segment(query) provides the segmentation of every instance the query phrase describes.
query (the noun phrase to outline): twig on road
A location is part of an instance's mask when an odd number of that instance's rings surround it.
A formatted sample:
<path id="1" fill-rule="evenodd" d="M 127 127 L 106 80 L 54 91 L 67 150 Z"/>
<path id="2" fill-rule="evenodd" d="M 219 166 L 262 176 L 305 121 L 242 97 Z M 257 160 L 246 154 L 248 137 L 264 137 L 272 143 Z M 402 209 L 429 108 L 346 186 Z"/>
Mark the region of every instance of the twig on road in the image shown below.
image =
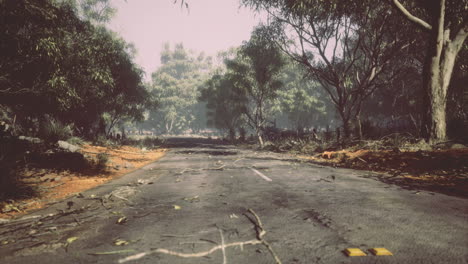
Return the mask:
<path id="1" fill-rule="evenodd" d="M 217 245 L 206 251 L 195 253 L 183 253 L 161 248 L 157 248 L 150 251 L 144 252 L 129 256 L 125 258 L 119 259 L 118 263 L 123 263 L 131 261 L 138 260 L 146 256 L 157 253 L 180 257 L 185 258 L 198 258 L 207 256 L 213 253 L 218 250 L 222 250 L 223 256 L 223 264 L 227 264 L 225 250 L 230 247 L 240 247 L 242 250 L 244 245 L 254 245 L 263 244 L 270 252 L 275 260 L 276 264 L 282 264 L 282 262 L 274 251 L 269 243 L 262 238 L 266 233 L 266 232 L 260 219 L 256 213 L 252 209 L 248 209 L 248 213 L 254 216 L 255 220 L 245 214 L 248 219 L 254 224 L 256 232 L 256 239 L 245 241 L 235 242 L 226 244 L 221 230 L 219 230 L 221 237 L 221 245 Z"/>

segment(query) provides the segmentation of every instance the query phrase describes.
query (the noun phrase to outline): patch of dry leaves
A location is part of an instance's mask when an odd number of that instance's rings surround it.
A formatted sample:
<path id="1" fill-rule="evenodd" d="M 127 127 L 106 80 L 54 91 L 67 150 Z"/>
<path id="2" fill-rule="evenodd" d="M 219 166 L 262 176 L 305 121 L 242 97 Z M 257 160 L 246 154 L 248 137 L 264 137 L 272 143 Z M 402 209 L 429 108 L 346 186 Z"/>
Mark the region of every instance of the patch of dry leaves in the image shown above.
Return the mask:
<path id="1" fill-rule="evenodd" d="M 422 189 L 454 195 L 468 198 L 468 148 L 461 149 L 450 149 L 427 151 L 403 151 L 381 150 L 362 150 L 352 151 L 348 150 L 332 151 L 327 151 L 314 156 L 297 156 L 300 158 L 326 165 L 388 173 L 389 176 L 380 178 L 385 182 L 397 184 L 406 188 L 415 189 Z"/>

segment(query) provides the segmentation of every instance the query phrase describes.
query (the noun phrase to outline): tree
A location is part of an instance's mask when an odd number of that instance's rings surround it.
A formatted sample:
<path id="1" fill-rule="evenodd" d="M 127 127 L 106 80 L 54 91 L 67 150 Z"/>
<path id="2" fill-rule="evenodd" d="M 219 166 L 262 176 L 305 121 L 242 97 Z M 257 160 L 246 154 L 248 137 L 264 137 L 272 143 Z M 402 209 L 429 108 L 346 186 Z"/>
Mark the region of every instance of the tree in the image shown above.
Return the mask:
<path id="1" fill-rule="evenodd" d="M 105 113 L 120 118 L 127 117 L 136 119 L 140 118 L 149 97 L 141 82 L 142 71 L 133 63 L 129 45 L 106 29 L 81 20 L 70 5 L 62 3 L 56 4 L 46 0 L 31 1 L 27 0 L 7 0 L 0 3 L 0 14 L 5 23 L 0 24 L 0 36 L 2 40 L 0 47 L 0 104 L 9 107 L 16 116 L 15 120 L 30 129 L 33 123 L 49 117 L 57 119 L 63 123 L 74 125 L 76 131 L 85 136 L 95 137 L 98 131 L 94 128 L 99 126 Z"/>
<path id="2" fill-rule="evenodd" d="M 295 130 L 299 133 L 302 133 L 305 128 L 309 128 L 313 126 L 317 128 L 320 125 L 327 114 L 328 110 L 329 101 L 317 82 L 307 78 L 307 72 L 302 65 L 296 62 L 289 60 L 283 71 L 282 81 L 284 85 L 277 93 L 276 103 L 278 110 L 278 114 L 285 114 L 291 128 Z"/>
<path id="3" fill-rule="evenodd" d="M 268 103 L 275 97 L 278 90 L 282 85 L 279 74 L 285 63 L 283 56 L 280 50 L 267 38 L 265 27 L 257 27 L 253 32 L 249 41 L 243 44 L 239 50 L 235 59 L 226 61 L 228 78 L 234 82 L 234 87 L 237 93 L 245 95 L 248 101 L 243 110 L 244 115 L 246 116 L 249 126 L 255 131 L 260 146 L 263 147 L 264 143 L 262 138 L 263 130 L 266 124 L 267 119 L 266 112 Z"/>
<path id="4" fill-rule="evenodd" d="M 425 20 L 414 15 L 404 7 L 404 6 L 399 0 L 392 0 L 395 7 L 409 20 L 422 29 L 429 32 L 428 39 L 428 50 L 424 78 L 424 88 L 428 114 L 425 122 L 424 133 L 430 142 L 435 143 L 446 140 L 446 113 L 447 93 L 454 67 L 456 58 L 464 43 L 468 35 L 468 20 L 466 16 L 468 6 L 466 1 L 455 1 L 437 0 L 425 1 L 422 5 L 423 13 L 421 17 L 426 16 Z"/>
<path id="5" fill-rule="evenodd" d="M 350 137 L 351 129 L 351 122 L 356 119 L 359 127 L 363 101 L 374 92 L 385 80 L 381 77 L 386 74 L 387 78 L 391 79 L 396 77 L 398 72 L 389 73 L 391 61 L 395 54 L 405 48 L 408 44 L 405 40 L 406 36 L 399 34 L 397 29 L 390 23 L 392 15 L 385 7 L 374 1 L 325 1 L 315 0 L 289 1 L 243 0 L 244 4 L 249 5 L 259 10 L 266 10 L 272 18 L 271 29 L 271 39 L 276 42 L 278 46 L 292 58 L 306 67 L 312 77 L 318 81 L 328 94 L 340 117 L 346 137 Z"/>
<path id="6" fill-rule="evenodd" d="M 204 102 L 206 102 L 208 121 L 208 125 L 228 132 L 230 141 L 234 141 L 237 128 L 243 127 L 245 121 L 243 117 L 243 111 L 246 107 L 247 101 L 245 94 L 236 92 L 235 83 L 228 75 L 221 73 L 216 73 L 200 87 L 201 95 L 199 99 Z"/>
<path id="7" fill-rule="evenodd" d="M 201 123 L 196 119 L 202 117 L 195 111 L 201 111 L 205 108 L 200 107 L 197 99 L 199 96 L 198 87 L 207 77 L 208 70 L 211 66 L 211 58 L 200 54 L 196 56 L 185 49 L 182 44 L 177 44 L 172 51 L 168 43 L 161 54 L 161 61 L 162 65 L 157 71 L 152 74 L 152 93 L 156 98 L 159 103 L 159 108 L 155 111 L 151 111 L 148 121 L 164 133 L 178 133 L 190 128 L 195 124 Z M 196 128 L 199 129 L 199 124 Z"/>

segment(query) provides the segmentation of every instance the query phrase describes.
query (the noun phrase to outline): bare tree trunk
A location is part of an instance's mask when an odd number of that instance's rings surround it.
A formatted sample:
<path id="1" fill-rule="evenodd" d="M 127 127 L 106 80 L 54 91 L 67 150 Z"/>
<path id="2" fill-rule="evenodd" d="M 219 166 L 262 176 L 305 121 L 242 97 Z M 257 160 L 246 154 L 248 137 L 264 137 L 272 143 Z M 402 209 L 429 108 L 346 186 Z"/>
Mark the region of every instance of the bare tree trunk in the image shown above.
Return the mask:
<path id="1" fill-rule="evenodd" d="M 362 125 L 360 116 L 360 112 L 356 117 L 357 126 L 358 130 L 358 135 L 360 140 L 364 139 L 363 138 Z"/>
<path id="2" fill-rule="evenodd" d="M 427 138 L 430 143 L 434 143 L 441 142 L 446 140 L 446 112 L 447 92 L 453 70 L 456 57 L 468 35 L 468 31 L 465 24 L 454 34 L 450 34 L 450 28 L 445 29 L 445 0 L 439 0 L 438 14 L 433 18 L 432 25 L 414 16 L 400 4 L 398 0 L 393 0 L 395 5 L 407 18 L 425 29 L 430 31 L 431 35 L 427 66 L 424 76 L 424 87 L 426 92 L 425 103 L 427 110 L 427 115 L 424 115 L 423 128 L 423 135 Z"/>
<path id="3" fill-rule="evenodd" d="M 260 148 L 263 148 L 264 146 L 264 142 L 262 137 L 262 133 L 260 129 L 257 129 L 256 132 L 257 136 L 260 146 Z"/>

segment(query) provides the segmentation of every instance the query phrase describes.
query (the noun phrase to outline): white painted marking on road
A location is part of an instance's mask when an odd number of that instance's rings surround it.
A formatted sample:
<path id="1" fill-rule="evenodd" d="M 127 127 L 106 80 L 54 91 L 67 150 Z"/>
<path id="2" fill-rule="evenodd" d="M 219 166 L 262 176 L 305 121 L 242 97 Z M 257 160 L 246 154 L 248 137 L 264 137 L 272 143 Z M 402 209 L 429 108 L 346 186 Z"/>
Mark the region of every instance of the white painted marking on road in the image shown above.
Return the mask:
<path id="1" fill-rule="evenodd" d="M 273 180 L 263 174 L 257 170 L 253 168 L 249 168 L 253 171 L 254 171 L 254 172 L 265 180 L 270 182 Z"/>

